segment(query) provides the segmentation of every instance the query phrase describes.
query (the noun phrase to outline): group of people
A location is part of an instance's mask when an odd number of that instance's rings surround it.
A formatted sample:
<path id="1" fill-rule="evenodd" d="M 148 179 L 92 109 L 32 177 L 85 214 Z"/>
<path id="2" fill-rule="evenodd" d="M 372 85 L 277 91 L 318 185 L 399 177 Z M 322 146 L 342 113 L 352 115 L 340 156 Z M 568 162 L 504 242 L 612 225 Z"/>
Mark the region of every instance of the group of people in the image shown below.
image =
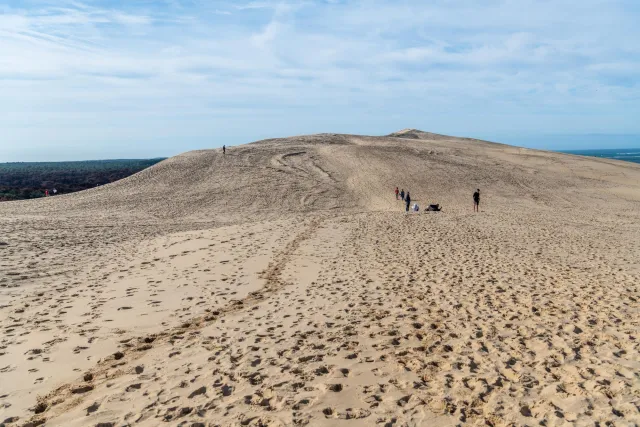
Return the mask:
<path id="1" fill-rule="evenodd" d="M 395 191 L 396 200 L 401 200 L 405 202 L 406 206 L 406 212 L 409 212 L 411 204 L 411 199 L 410 192 L 407 190 L 406 194 L 404 190 L 405 189 L 399 190 L 396 186 Z M 413 209 L 413 211 L 417 212 L 419 210 L 419 206 L 416 204 L 414 204 Z"/>
<path id="2" fill-rule="evenodd" d="M 57 189 L 54 188 L 50 193 L 48 189 L 45 189 L 45 197 L 46 197 L 57 194 Z"/>
<path id="3" fill-rule="evenodd" d="M 407 212 L 409 212 L 411 204 L 411 197 L 409 191 L 405 193 L 404 189 L 399 190 L 397 186 L 395 189 L 395 194 L 396 200 L 400 200 L 404 201 L 406 205 L 405 210 Z M 477 189 L 473 194 L 474 212 L 479 212 L 480 194 L 480 189 Z M 415 212 L 419 212 L 419 207 L 416 202 L 411 209 Z M 433 206 L 438 206 L 437 204 Z"/>

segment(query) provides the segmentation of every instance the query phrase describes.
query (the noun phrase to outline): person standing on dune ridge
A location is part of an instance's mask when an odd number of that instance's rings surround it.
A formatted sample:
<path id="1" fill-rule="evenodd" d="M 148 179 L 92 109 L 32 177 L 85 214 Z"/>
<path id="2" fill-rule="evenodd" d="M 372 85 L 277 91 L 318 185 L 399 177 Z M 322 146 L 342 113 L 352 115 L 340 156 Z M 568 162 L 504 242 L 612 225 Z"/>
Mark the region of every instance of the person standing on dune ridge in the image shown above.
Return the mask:
<path id="1" fill-rule="evenodd" d="M 226 145 L 223 145 L 222 149 L 223 151 L 223 155 L 227 154 L 226 153 Z"/>

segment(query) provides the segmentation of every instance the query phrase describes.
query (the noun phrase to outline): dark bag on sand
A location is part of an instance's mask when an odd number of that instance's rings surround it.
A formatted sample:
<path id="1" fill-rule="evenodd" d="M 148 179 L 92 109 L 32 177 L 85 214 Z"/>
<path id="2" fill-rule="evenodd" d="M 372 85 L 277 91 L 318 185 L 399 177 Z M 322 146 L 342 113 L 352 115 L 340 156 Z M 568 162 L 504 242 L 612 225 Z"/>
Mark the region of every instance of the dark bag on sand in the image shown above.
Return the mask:
<path id="1" fill-rule="evenodd" d="M 430 211 L 440 211 L 441 209 L 439 205 L 440 204 L 430 204 L 427 210 Z"/>

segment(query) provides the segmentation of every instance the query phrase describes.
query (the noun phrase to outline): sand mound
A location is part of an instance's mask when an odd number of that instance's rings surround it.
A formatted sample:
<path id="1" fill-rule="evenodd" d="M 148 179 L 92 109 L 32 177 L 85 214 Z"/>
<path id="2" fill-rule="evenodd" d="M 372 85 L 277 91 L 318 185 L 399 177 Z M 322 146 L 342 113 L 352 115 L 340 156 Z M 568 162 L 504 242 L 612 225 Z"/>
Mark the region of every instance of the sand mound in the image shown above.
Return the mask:
<path id="1" fill-rule="evenodd" d="M 526 202 L 569 206 L 584 200 L 562 190 L 588 186 L 593 190 L 606 190 L 624 180 L 624 170 L 638 171 L 637 165 L 523 149 L 480 141 L 440 135 L 409 129 L 384 137 L 366 137 L 350 135 L 328 134 L 272 139 L 230 148 L 225 156 L 218 150 L 193 151 L 171 158 L 137 174 L 112 184 L 74 194 L 33 201 L 0 204 L 0 212 L 66 217 L 91 215 L 95 218 L 122 218 L 147 220 L 210 220 L 232 222 L 258 218 L 275 218 L 286 213 L 304 213 L 337 210 L 350 212 L 366 210 L 381 211 L 396 210 L 396 205 L 388 196 L 396 185 L 411 192 L 415 201 L 440 203 L 448 209 L 467 209 L 472 191 L 480 187 L 493 197 L 504 201 L 516 198 Z"/>
<path id="2" fill-rule="evenodd" d="M 116 183 L 78 193 L 25 202 L 0 203 L 0 254 L 0 425 L 95 426 L 143 425 L 223 426 L 524 425 L 637 425 L 640 358 L 640 165 L 517 148 L 475 140 L 407 130 L 384 137 L 326 134 L 266 140 L 227 149 L 187 152 Z M 443 212 L 408 214 L 392 192 L 396 186 L 408 190 L 418 204 L 441 203 Z M 472 212 L 472 192 L 482 190 L 481 213 Z"/>
<path id="3" fill-rule="evenodd" d="M 443 140 L 456 139 L 455 137 L 427 132 L 416 129 L 407 128 L 390 134 L 389 133 L 388 137 L 401 138 L 410 139 L 433 140 Z"/>

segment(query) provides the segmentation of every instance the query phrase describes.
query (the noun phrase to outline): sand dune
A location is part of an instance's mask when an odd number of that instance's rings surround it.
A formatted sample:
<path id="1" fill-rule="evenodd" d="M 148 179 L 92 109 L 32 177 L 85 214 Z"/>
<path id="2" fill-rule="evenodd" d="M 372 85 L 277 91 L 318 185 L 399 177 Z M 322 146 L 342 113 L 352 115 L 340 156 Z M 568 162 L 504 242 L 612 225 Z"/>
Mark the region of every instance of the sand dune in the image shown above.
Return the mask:
<path id="1" fill-rule="evenodd" d="M 407 129 L 384 137 L 326 134 L 267 140 L 230 148 L 224 157 L 220 150 L 194 151 L 174 157 L 121 181 L 83 192 L 33 201 L 0 203 L 0 268 L 0 425 L 120 426 L 129 425 L 231 426 L 348 425 L 414 426 L 493 425 L 637 425 L 640 421 L 640 262 L 640 165 L 540 151 Z M 440 203 L 443 212 L 406 215 L 392 193 L 396 185 L 409 191 L 417 204 Z M 478 187 L 482 192 L 481 214 L 473 214 L 471 194 Z"/>

